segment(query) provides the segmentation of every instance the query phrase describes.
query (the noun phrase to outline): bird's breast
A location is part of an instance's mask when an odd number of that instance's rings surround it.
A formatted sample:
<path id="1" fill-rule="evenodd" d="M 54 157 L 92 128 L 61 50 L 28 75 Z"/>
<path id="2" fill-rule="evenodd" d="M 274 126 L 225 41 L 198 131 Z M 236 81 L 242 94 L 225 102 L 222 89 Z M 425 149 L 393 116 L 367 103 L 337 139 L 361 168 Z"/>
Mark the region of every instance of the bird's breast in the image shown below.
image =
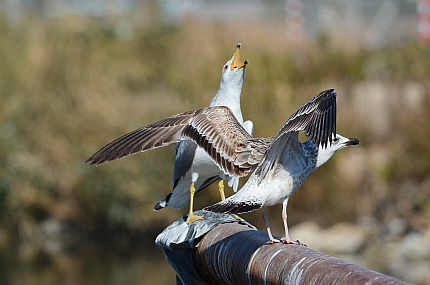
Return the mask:
<path id="1" fill-rule="evenodd" d="M 194 159 L 192 165 L 192 169 L 200 173 L 200 174 L 204 174 L 217 175 L 217 173 L 223 173 L 211 158 L 202 148 L 198 147 L 197 147 L 195 151 L 195 154 Z"/>
<path id="2" fill-rule="evenodd" d="M 303 169 L 301 172 L 291 173 L 282 168 L 281 168 L 269 179 L 267 179 L 261 183 L 259 187 L 264 188 L 265 196 L 266 196 L 265 203 L 266 206 L 270 206 L 282 203 L 285 199 L 289 197 L 301 186 L 308 176 L 310 172 L 306 169 Z"/>

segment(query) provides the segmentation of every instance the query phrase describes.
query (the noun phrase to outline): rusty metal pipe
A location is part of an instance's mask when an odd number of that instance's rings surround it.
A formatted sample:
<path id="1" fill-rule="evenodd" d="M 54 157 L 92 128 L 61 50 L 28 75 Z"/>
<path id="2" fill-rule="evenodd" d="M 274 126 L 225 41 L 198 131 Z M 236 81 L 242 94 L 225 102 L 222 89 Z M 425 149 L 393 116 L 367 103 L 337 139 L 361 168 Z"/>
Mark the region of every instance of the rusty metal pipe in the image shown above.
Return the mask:
<path id="1" fill-rule="evenodd" d="M 250 224 L 234 215 L 197 211 L 197 215 L 204 215 L 205 218 L 188 225 L 186 221 L 186 216 L 181 217 L 164 230 L 156 239 L 156 244 L 162 248 L 166 258 L 177 274 L 177 284 L 222 285 L 227 284 L 231 285 L 276 284 L 343 284 L 347 285 L 362 284 L 370 285 L 383 284 L 401 285 L 407 283 L 368 269 L 347 262 L 343 260 L 302 246 L 278 244 L 267 244 L 268 238 L 267 234 L 257 230 Z"/>
<path id="2" fill-rule="evenodd" d="M 269 285 L 290 284 L 346 284 L 350 285 L 357 284 L 408 284 L 401 281 L 374 271 L 349 263 L 343 260 L 302 246 L 278 244 L 267 244 L 267 234 L 259 231 L 253 230 L 246 226 L 233 223 L 219 225 L 205 235 L 198 245 L 197 250 L 193 256 L 193 263 L 201 278 L 211 285 L 222 284 L 265 284 Z"/>

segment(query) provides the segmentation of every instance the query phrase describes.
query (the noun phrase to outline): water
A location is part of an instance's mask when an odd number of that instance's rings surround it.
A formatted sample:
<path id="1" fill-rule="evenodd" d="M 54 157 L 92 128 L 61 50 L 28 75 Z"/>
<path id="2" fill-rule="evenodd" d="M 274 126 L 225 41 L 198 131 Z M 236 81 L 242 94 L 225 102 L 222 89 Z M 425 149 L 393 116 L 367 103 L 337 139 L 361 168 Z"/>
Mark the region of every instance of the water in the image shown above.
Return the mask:
<path id="1" fill-rule="evenodd" d="M 55 285 L 62 284 L 73 285 L 122 284 L 132 285 L 143 284 L 175 284 L 175 273 L 165 259 L 161 249 L 152 244 L 133 249 L 119 250 L 110 246 L 91 243 L 86 243 L 74 249 L 55 253 L 39 252 L 29 260 L 24 259 L 19 248 L 10 248 L 1 253 L 0 276 L 0 284 L 15 285 L 30 285 L 34 284 Z"/>

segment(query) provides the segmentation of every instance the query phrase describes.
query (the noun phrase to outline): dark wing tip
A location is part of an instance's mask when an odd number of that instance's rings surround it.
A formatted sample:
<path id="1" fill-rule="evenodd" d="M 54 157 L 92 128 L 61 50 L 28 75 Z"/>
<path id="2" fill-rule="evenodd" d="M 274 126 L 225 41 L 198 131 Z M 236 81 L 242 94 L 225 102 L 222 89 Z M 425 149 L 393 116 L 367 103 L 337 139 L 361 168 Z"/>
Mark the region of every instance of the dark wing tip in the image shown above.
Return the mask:
<path id="1" fill-rule="evenodd" d="M 331 145 L 333 137 L 335 137 L 336 133 L 336 100 L 337 94 L 335 89 L 328 89 L 319 93 L 312 98 L 309 102 L 309 104 L 313 104 L 315 108 L 313 112 L 312 117 L 309 121 L 309 123 L 305 126 L 304 130 L 309 139 L 317 146 L 325 148 L 329 145 Z"/>
<path id="2" fill-rule="evenodd" d="M 201 112 L 202 108 L 195 110 L 178 114 L 132 131 L 118 138 L 106 145 L 85 161 L 90 166 L 112 161 L 118 159 L 134 154 L 165 146 L 179 141 L 182 130 L 189 125 L 190 120 L 196 113 Z"/>
<path id="3" fill-rule="evenodd" d="M 99 152 L 97 152 L 94 154 L 85 161 L 85 164 L 88 164 L 88 166 L 98 165 L 103 163 L 108 162 L 115 159 L 115 158 L 110 159 L 100 155 Z"/>
<path id="4" fill-rule="evenodd" d="M 85 161 L 85 164 L 88 164 L 88 166 L 98 165 L 112 161 L 121 158 L 130 154 L 133 154 L 133 152 L 131 153 L 124 154 L 124 152 L 117 152 L 117 153 L 110 150 L 106 150 L 108 149 L 102 148 Z"/>
<path id="5" fill-rule="evenodd" d="M 102 161 L 95 156 L 95 154 L 89 158 L 85 161 L 85 164 L 89 164 L 87 165 L 90 166 L 96 165 L 96 166 L 106 161 Z"/>
<path id="6" fill-rule="evenodd" d="M 324 93 L 324 94 L 332 96 L 336 96 L 337 94 L 335 89 L 333 88 L 329 89 L 328 89 L 321 92 L 319 93 Z"/>
<path id="7" fill-rule="evenodd" d="M 173 193 L 169 193 L 166 197 L 159 201 L 153 208 L 154 211 L 157 211 L 162 209 L 166 207 L 168 202 L 170 199 Z"/>
<path id="8" fill-rule="evenodd" d="M 251 212 L 259 209 L 263 206 L 262 205 L 258 203 L 242 202 L 234 202 L 226 200 L 225 200 L 204 208 L 203 210 L 205 210 L 217 213 L 222 213 L 239 214 Z"/>

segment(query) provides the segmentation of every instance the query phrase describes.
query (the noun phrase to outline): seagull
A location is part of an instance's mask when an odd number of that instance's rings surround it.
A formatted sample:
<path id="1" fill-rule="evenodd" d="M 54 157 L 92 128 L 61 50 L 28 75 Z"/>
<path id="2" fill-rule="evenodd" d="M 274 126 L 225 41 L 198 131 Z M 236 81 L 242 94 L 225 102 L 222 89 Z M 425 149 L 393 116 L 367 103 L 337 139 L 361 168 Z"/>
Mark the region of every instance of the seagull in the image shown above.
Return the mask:
<path id="1" fill-rule="evenodd" d="M 225 199 L 223 179 L 227 179 L 236 193 L 238 186 L 238 176 L 232 176 L 222 171 L 204 150 L 191 140 L 181 140 L 162 142 L 160 146 L 156 144 L 166 137 L 157 137 L 167 135 L 171 127 L 176 128 L 175 118 L 181 121 L 186 114 L 192 116 L 193 111 L 177 115 L 166 119 L 172 125 L 167 126 L 159 125 L 152 127 L 142 127 L 123 136 L 108 144 L 85 161 L 91 165 L 96 165 L 136 153 L 166 145 L 175 142 L 176 155 L 174 167 L 174 173 L 171 182 L 173 186 L 173 191 L 155 205 L 153 210 L 159 210 L 167 206 L 176 209 L 182 209 L 190 200 L 189 212 L 187 220 L 189 224 L 204 217 L 193 214 L 194 195 L 217 180 L 221 179 L 218 185 L 221 199 Z M 253 131 L 253 123 L 249 121 L 243 122 L 240 101 L 241 92 L 245 74 L 245 68 L 249 61 L 240 62 L 240 50 L 241 44 L 237 44 L 235 52 L 232 57 L 223 67 L 219 89 L 210 103 L 210 107 L 221 106 L 227 106 L 241 127 L 246 130 L 250 138 Z M 167 133 L 162 133 L 167 129 Z"/>
<path id="2" fill-rule="evenodd" d="M 336 92 L 333 88 L 321 92 L 305 103 L 289 117 L 276 136 L 268 138 L 246 138 L 246 136 L 236 136 L 239 141 L 230 143 L 235 146 L 234 155 L 226 156 L 229 161 L 249 172 L 248 168 L 252 165 L 252 172 L 247 182 L 237 193 L 224 200 L 203 209 L 211 212 L 238 214 L 250 212 L 262 208 L 263 212 L 263 217 L 269 237 L 269 243 L 280 243 L 304 245 L 298 241 L 294 241 L 289 237 L 287 219 L 287 205 L 289 198 L 305 181 L 310 174 L 329 160 L 334 153 L 350 145 L 357 145 L 361 142 L 357 139 L 344 137 L 336 133 Z M 271 206 L 282 203 L 282 217 L 286 236 L 280 239 L 275 239 L 272 235 L 265 206 Z M 303 131 L 309 139 L 302 143 L 298 140 L 298 131 Z M 218 152 L 216 155 L 222 157 L 227 153 L 232 153 L 232 150 L 225 151 L 215 145 Z M 241 126 L 235 125 L 229 128 L 239 130 Z M 219 159 L 219 165 L 226 164 L 223 160 Z M 223 168 L 229 173 L 228 168 Z"/>
<path id="3" fill-rule="evenodd" d="M 359 139 L 344 137 L 336 133 L 336 99 L 337 95 L 334 88 L 320 92 L 296 110 L 284 124 L 276 136 L 265 138 L 253 138 L 234 115 L 230 108 L 223 106 L 208 107 L 182 113 L 140 128 L 125 135 L 108 144 L 89 158 L 86 162 L 92 165 L 110 161 L 133 154 L 165 146 L 174 143 L 191 140 L 207 153 L 225 175 L 240 178 L 251 174 L 247 182 L 236 194 L 216 204 L 204 209 L 215 212 L 238 214 L 250 212 L 262 208 L 270 243 L 281 242 L 291 244 L 302 244 L 298 241 L 292 241 L 288 234 L 287 215 L 286 209 L 289 197 L 302 185 L 310 173 L 314 171 L 328 161 L 334 153 L 350 145 L 359 145 Z M 265 206 L 271 206 L 281 203 L 283 203 L 282 216 L 286 236 L 279 240 L 272 237 Z M 298 131 L 303 131 L 309 139 L 301 144 L 298 139 Z"/>

